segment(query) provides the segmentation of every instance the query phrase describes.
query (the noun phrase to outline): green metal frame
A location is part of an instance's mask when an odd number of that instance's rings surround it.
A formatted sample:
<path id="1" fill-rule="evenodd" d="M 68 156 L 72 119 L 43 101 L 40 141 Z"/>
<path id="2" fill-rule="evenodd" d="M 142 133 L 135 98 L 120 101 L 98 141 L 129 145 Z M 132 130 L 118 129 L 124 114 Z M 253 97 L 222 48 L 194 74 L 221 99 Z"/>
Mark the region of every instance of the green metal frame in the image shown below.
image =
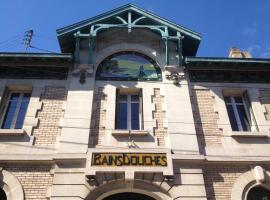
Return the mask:
<path id="1" fill-rule="evenodd" d="M 134 28 L 138 28 L 147 29 L 157 33 L 161 36 L 163 44 L 164 58 L 164 62 L 169 65 L 169 60 L 168 43 L 171 41 L 175 42 L 177 46 L 179 59 L 179 66 L 183 65 L 183 55 L 187 56 L 187 54 L 191 56 L 196 54 L 201 38 L 200 34 L 191 30 L 160 17 L 148 11 L 142 9 L 131 4 L 127 4 L 118 8 L 77 23 L 67 26 L 57 30 L 58 37 L 61 48 L 64 52 L 73 52 L 76 58 L 75 62 L 80 63 L 79 57 L 80 41 L 81 38 L 88 38 L 89 42 L 89 56 L 88 63 L 93 64 L 93 57 L 92 59 L 96 35 L 102 30 L 113 28 L 127 28 L 129 33 Z M 182 47 L 184 43 L 185 48 Z M 72 45 L 68 44 L 72 42 Z M 190 50 L 186 49 L 190 48 Z M 71 46 L 73 47 L 66 47 Z"/>
<path id="2" fill-rule="evenodd" d="M 128 29 L 128 32 L 131 32 L 133 28 L 137 28 L 148 29 L 152 31 L 156 32 L 160 34 L 163 41 L 164 50 L 165 54 L 165 62 L 168 66 L 170 64 L 169 59 L 168 42 L 169 40 L 177 42 L 177 46 L 179 59 L 179 66 L 182 66 L 183 62 L 182 47 L 182 41 L 183 37 L 179 31 L 176 36 L 170 36 L 168 32 L 168 26 L 156 25 L 138 25 L 138 21 L 139 22 L 147 17 L 143 16 L 142 16 L 132 21 L 132 13 L 128 11 L 128 21 L 119 16 L 115 16 L 113 17 L 121 22 L 121 24 L 117 23 L 118 24 L 93 24 L 90 29 L 89 34 L 83 34 L 78 31 L 78 32 L 74 34 L 75 40 L 76 38 L 75 55 L 75 62 L 78 63 L 80 62 L 79 58 L 80 44 L 80 38 L 88 38 L 89 42 L 89 53 L 88 64 L 93 64 L 93 58 L 94 40 L 97 35 L 101 30 L 113 28 L 124 28 Z"/>

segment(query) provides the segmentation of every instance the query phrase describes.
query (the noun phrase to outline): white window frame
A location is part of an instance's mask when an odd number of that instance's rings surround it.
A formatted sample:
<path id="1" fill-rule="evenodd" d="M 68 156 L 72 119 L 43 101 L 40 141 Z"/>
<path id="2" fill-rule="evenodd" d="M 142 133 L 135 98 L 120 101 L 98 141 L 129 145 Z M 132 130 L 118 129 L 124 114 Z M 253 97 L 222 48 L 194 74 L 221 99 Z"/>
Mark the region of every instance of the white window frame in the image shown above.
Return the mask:
<path id="1" fill-rule="evenodd" d="M 253 120 L 252 120 L 246 104 L 243 95 L 227 95 L 223 97 L 229 97 L 231 102 L 225 102 L 225 105 L 231 105 L 233 109 L 233 113 L 235 117 L 237 124 L 239 130 L 237 131 L 244 131 L 243 129 L 242 124 L 240 119 L 238 110 L 237 109 L 237 105 L 243 105 L 245 112 L 249 122 L 251 132 L 256 131 L 256 124 L 254 124 Z M 236 103 L 234 97 L 241 97 L 242 101 L 242 103 Z M 228 109 L 227 111 L 227 112 L 229 116 Z M 249 132 L 247 131 L 245 131 L 245 132 Z"/>
<path id="2" fill-rule="evenodd" d="M 16 122 L 18 118 L 19 112 L 23 98 L 24 94 L 29 93 L 31 99 L 31 93 L 28 91 L 20 91 L 10 90 L 12 91 L 7 91 L 8 93 L 8 97 L 6 101 L 4 102 L 2 102 L 4 107 L 3 113 L 1 117 L 0 123 L 1 127 L 0 128 L 3 129 L 2 127 L 4 122 L 4 119 L 7 113 L 7 109 L 10 101 L 11 101 L 11 98 L 12 94 L 17 93 L 19 93 L 18 103 L 16 105 L 15 113 L 12 119 L 12 122 L 10 127 L 5 129 L 15 129 Z"/>
<path id="3" fill-rule="evenodd" d="M 138 101 L 132 101 L 131 98 L 132 95 L 136 95 L 139 96 L 139 128 L 138 130 L 143 130 L 142 115 L 142 95 L 141 97 L 140 92 L 136 93 L 130 93 L 118 92 L 117 97 L 117 104 L 120 103 L 127 103 L 127 130 L 136 130 L 138 129 L 132 129 L 131 122 L 131 106 L 132 102 L 133 102 L 137 103 Z M 127 100 L 125 101 L 118 100 L 118 99 L 120 95 L 125 95 L 127 96 Z M 118 121 L 118 114 L 119 116 L 118 112 L 116 115 Z M 118 126 L 117 129 L 119 129 Z"/>

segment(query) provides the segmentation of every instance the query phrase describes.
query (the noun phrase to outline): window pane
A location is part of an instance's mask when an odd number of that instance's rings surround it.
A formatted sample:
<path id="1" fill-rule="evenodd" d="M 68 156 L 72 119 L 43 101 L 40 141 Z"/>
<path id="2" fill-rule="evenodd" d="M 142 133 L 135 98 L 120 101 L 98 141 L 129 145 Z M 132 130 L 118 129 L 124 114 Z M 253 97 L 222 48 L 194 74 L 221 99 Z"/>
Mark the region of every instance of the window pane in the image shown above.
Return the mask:
<path id="1" fill-rule="evenodd" d="M 30 94 L 24 94 L 23 101 L 22 100 L 21 104 L 17 118 L 15 126 L 16 130 L 17 129 L 23 128 L 22 127 L 24 120 L 27 109 L 29 102 L 30 98 Z"/>
<path id="2" fill-rule="evenodd" d="M 226 96 L 224 98 L 225 103 L 231 103 L 231 101 L 230 97 Z"/>
<path id="3" fill-rule="evenodd" d="M 154 60 L 149 57 L 139 53 L 135 52 L 119 52 L 108 57 L 99 65 L 97 70 L 96 77 L 100 79 L 123 80 L 156 80 L 161 78 L 161 73 L 159 68 Z"/>
<path id="4" fill-rule="evenodd" d="M 10 97 L 14 99 L 9 101 L 7 109 L 5 115 L 2 126 L 2 128 L 11 128 L 12 122 L 15 114 L 16 108 L 18 101 L 18 97 L 17 99 L 16 95 L 13 95 Z"/>
<path id="5" fill-rule="evenodd" d="M 131 95 L 131 101 L 133 101 L 138 102 L 139 100 L 139 95 Z"/>
<path id="6" fill-rule="evenodd" d="M 131 129 L 134 130 L 138 130 L 140 129 L 139 118 L 139 111 L 140 107 L 139 103 L 131 103 Z"/>
<path id="7" fill-rule="evenodd" d="M 117 129 L 127 129 L 127 103 L 118 103 L 117 116 Z"/>
<path id="8" fill-rule="evenodd" d="M 238 96 L 234 97 L 235 102 L 238 103 L 243 103 L 242 98 L 241 96 L 237 97 Z"/>
<path id="9" fill-rule="evenodd" d="M 248 131 L 252 130 L 250 129 L 250 125 L 249 118 L 248 119 L 247 114 L 245 110 L 244 105 L 237 105 L 237 108 L 238 112 L 242 127 L 243 131 Z"/>
<path id="10" fill-rule="evenodd" d="M 127 101 L 127 95 L 119 95 L 118 99 L 119 98 L 118 100 L 121 101 Z"/>
<path id="11" fill-rule="evenodd" d="M 12 93 L 10 99 L 11 100 L 17 101 L 19 98 L 20 94 L 18 93 Z"/>
<path id="12" fill-rule="evenodd" d="M 261 187 L 255 187 L 253 188 L 249 191 L 247 196 L 247 200 L 269 200 L 270 198 L 270 192 L 267 190 Z"/>
<path id="13" fill-rule="evenodd" d="M 239 130 L 235 116 L 232 105 L 226 105 L 227 110 L 231 126 L 232 130 L 235 131 L 239 131 Z"/>

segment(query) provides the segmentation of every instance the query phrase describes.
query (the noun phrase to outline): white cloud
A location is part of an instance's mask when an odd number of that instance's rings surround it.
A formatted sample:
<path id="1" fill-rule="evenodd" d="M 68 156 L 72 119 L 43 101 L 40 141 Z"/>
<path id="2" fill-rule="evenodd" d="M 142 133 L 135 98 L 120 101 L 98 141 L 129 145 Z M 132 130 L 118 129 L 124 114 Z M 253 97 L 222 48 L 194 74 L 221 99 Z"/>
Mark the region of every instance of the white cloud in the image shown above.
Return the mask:
<path id="1" fill-rule="evenodd" d="M 249 25 L 244 28 L 243 27 L 242 34 L 249 37 L 252 37 L 256 35 L 258 31 L 258 24 L 255 22 L 251 23 L 253 22 L 249 23 Z"/>
<path id="2" fill-rule="evenodd" d="M 270 47 L 268 47 L 263 51 L 262 52 L 260 55 L 260 57 L 265 58 L 270 58 Z"/>
<path id="3" fill-rule="evenodd" d="M 251 37 L 254 36 L 257 32 L 257 28 L 254 26 L 250 27 L 243 28 L 245 29 L 242 31 L 242 33 L 243 35 Z"/>
<path id="4" fill-rule="evenodd" d="M 247 48 L 247 52 L 248 51 L 252 54 L 255 52 L 260 50 L 261 48 L 261 46 L 257 44 L 253 45 L 252 45 Z"/>
<path id="5" fill-rule="evenodd" d="M 152 5 L 150 5 L 147 7 L 147 11 L 148 11 L 153 13 L 154 11 L 154 9 Z"/>

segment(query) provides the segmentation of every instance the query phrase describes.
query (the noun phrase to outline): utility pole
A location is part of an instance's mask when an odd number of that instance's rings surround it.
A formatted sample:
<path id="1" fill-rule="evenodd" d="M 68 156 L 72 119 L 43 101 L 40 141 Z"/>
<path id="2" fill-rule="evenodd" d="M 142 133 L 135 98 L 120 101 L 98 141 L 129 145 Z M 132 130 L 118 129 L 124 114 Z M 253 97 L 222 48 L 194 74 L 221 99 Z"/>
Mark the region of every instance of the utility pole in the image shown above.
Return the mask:
<path id="1" fill-rule="evenodd" d="M 25 48 L 25 52 L 27 52 L 27 50 L 29 47 L 30 46 L 33 34 L 33 30 L 28 30 L 30 31 L 26 31 L 24 37 L 23 41 L 24 43 Z"/>

